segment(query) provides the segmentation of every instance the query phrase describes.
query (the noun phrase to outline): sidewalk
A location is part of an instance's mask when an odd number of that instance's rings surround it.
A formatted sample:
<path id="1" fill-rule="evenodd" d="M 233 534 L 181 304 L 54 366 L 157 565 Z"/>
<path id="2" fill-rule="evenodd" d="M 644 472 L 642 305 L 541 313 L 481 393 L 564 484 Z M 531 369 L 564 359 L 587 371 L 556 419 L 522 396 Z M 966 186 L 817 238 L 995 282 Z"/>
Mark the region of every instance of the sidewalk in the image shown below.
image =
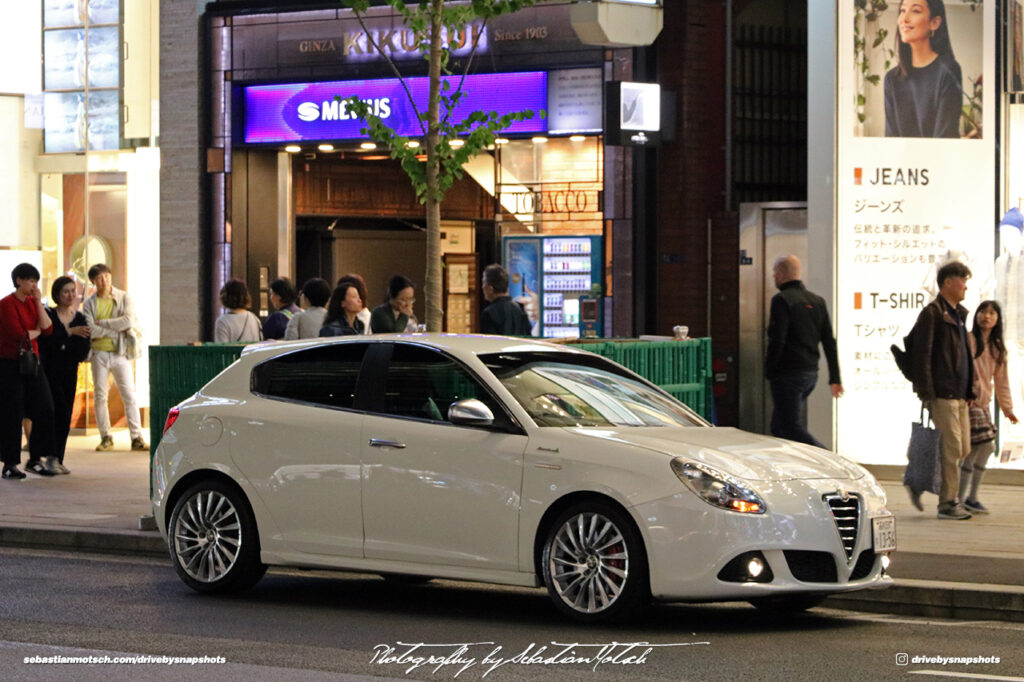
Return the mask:
<path id="1" fill-rule="evenodd" d="M 935 515 L 936 496 L 924 495 L 925 512 L 915 511 L 898 480 L 882 480 L 889 497 L 889 508 L 897 518 L 898 549 L 889 571 L 896 583 L 891 589 L 856 592 L 830 598 L 826 606 L 912 615 L 1024 621 L 1024 485 L 984 485 L 981 498 L 993 513 L 966 521 L 939 521 Z M 167 556 L 166 546 L 155 531 L 139 531 L 140 517 L 149 516 L 149 453 L 130 451 L 127 431 L 115 432 L 115 450 L 95 453 L 96 436 L 71 436 L 65 461 L 72 474 L 45 478 L 30 474 L 24 481 L 0 481 L 0 544 Z M 889 470 L 880 470 L 879 476 L 892 476 Z"/>

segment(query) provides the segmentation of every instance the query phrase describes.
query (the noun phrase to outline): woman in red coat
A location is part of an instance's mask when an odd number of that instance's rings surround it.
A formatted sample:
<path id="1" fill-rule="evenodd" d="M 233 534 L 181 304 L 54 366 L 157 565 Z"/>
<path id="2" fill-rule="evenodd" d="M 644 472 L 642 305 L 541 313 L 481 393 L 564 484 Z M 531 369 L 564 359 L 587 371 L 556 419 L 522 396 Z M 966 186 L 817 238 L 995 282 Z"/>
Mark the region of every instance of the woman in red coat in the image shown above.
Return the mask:
<path id="1" fill-rule="evenodd" d="M 0 300 L 0 386 L 4 387 L 5 400 L 0 405 L 0 457 L 3 463 L 2 478 L 9 480 L 23 479 L 26 475 L 17 468 L 21 458 L 21 425 L 23 417 L 31 418 L 33 426 L 29 444 L 30 457 L 25 470 L 41 475 L 54 475 L 44 464 L 45 458 L 55 457 L 54 412 L 52 399 L 45 375 L 38 367 L 34 374 L 22 374 L 18 357 L 21 348 L 30 348 L 38 360 L 37 337 L 51 333 L 52 323 L 42 304 L 38 284 L 40 277 L 38 270 L 29 263 L 21 263 L 12 272 L 14 292 Z"/>

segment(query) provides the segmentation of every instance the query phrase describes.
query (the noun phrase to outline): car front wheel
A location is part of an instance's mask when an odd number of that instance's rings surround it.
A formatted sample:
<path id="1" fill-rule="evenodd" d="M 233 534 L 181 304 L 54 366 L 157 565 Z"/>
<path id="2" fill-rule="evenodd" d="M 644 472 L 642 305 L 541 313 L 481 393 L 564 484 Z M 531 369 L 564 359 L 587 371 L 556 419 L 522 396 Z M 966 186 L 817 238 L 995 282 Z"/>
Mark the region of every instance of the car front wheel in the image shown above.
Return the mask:
<path id="1" fill-rule="evenodd" d="M 261 563 L 258 536 L 254 519 L 247 502 L 237 490 L 221 481 L 209 480 L 193 485 L 183 494 L 174 507 L 169 526 L 170 534 L 169 541 L 170 551 L 178 576 L 194 590 L 207 593 L 243 591 L 255 585 L 266 571 L 266 566 Z"/>
<path id="2" fill-rule="evenodd" d="M 549 531 L 543 546 L 542 563 L 543 577 L 550 597 L 561 612 L 581 622 L 598 622 L 629 615 L 649 599 L 647 561 L 639 533 L 631 519 L 616 507 L 599 500 L 574 505 L 559 515 Z"/>

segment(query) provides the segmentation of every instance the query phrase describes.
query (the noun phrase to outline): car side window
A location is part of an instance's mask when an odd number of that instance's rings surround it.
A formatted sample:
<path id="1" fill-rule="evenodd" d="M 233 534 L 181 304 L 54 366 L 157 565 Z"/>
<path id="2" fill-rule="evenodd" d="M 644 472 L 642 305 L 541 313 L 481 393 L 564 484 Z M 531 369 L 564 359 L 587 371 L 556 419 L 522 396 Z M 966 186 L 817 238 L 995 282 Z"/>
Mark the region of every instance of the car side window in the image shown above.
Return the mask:
<path id="1" fill-rule="evenodd" d="M 431 349 L 416 345 L 397 343 L 393 348 L 391 359 L 385 376 L 383 411 L 391 415 L 448 422 L 448 409 L 454 402 L 465 399 L 478 399 L 485 403 L 493 412 L 497 420 L 504 418 L 504 412 L 491 395 L 467 369 L 450 357 Z"/>
<path id="2" fill-rule="evenodd" d="M 316 404 L 330 407 L 352 409 L 354 405 L 357 384 L 368 343 L 347 343 L 315 347 L 276 357 L 255 367 L 252 372 L 251 387 L 253 392 L 265 396 Z"/>

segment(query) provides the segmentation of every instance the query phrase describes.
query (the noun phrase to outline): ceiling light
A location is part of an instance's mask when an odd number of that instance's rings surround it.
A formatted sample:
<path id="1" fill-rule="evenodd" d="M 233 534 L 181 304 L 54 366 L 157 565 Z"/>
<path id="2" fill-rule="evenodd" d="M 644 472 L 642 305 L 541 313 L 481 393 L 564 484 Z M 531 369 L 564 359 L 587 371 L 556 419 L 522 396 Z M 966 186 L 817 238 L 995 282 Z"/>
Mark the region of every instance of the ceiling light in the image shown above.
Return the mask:
<path id="1" fill-rule="evenodd" d="M 572 135 L 569 139 L 573 142 L 582 142 L 586 140 L 586 137 L 582 135 Z"/>
<path id="2" fill-rule="evenodd" d="M 318 150 L 325 152 L 329 152 L 334 150 L 334 146 L 328 143 L 318 145 Z"/>
<path id="3" fill-rule="evenodd" d="M 494 144 L 497 145 L 502 145 L 510 143 L 508 138 L 500 138 L 500 137 L 494 139 Z"/>
<path id="4" fill-rule="evenodd" d="M 465 141 L 461 139 L 454 139 L 450 141 L 450 146 L 453 148 L 460 148 L 465 145 Z"/>
<path id="5" fill-rule="evenodd" d="M 360 144 L 360 148 L 364 150 L 375 150 L 378 146 L 373 142 L 364 142 Z"/>
<path id="6" fill-rule="evenodd" d="M 532 138 L 532 140 L 535 144 L 543 144 L 547 142 L 548 138 L 541 136 L 536 136 Z"/>
<path id="7" fill-rule="evenodd" d="M 297 145 L 289 145 L 284 148 L 284 150 L 289 153 L 297 153 L 301 151 L 301 147 Z"/>
<path id="8" fill-rule="evenodd" d="M 406 142 L 405 146 L 408 148 L 412 149 L 416 149 L 420 147 L 420 142 L 416 140 L 410 140 Z"/>

